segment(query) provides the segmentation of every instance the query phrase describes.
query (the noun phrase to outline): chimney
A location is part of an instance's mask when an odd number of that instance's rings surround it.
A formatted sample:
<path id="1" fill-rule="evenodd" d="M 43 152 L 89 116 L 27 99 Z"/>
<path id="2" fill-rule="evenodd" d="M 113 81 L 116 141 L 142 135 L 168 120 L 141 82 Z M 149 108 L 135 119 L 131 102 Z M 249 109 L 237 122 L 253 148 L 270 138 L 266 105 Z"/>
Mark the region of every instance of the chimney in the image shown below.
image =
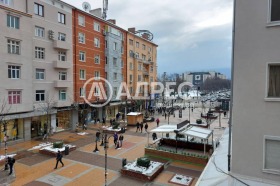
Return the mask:
<path id="1" fill-rule="evenodd" d="M 114 19 L 111 19 L 107 20 L 107 21 L 113 24 L 116 24 L 116 20 Z"/>
<path id="2" fill-rule="evenodd" d="M 89 13 L 100 18 L 102 18 L 102 15 L 101 8 L 97 8 L 97 9 L 90 10 Z"/>
<path id="3" fill-rule="evenodd" d="M 142 38 L 149 40 L 148 39 L 149 35 L 147 33 L 143 33 L 145 34 L 142 34 Z"/>
<path id="4" fill-rule="evenodd" d="M 128 31 L 134 33 L 135 35 L 135 32 L 136 28 L 134 27 L 132 28 L 128 28 Z"/>

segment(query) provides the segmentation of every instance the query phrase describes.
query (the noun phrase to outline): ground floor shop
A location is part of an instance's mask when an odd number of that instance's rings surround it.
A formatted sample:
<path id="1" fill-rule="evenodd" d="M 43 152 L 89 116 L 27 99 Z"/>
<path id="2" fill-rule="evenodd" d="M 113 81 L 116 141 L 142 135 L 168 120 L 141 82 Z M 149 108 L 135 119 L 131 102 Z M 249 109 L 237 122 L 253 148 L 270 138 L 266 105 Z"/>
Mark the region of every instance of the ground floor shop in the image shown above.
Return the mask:
<path id="1" fill-rule="evenodd" d="M 0 130 L 1 142 L 4 142 L 4 138 L 5 134 L 7 136 L 7 140 L 10 141 L 14 140 L 23 139 L 24 137 L 24 126 L 23 119 L 10 119 L 12 120 L 8 120 L 4 121 L 2 125 L 0 125 Z"/>

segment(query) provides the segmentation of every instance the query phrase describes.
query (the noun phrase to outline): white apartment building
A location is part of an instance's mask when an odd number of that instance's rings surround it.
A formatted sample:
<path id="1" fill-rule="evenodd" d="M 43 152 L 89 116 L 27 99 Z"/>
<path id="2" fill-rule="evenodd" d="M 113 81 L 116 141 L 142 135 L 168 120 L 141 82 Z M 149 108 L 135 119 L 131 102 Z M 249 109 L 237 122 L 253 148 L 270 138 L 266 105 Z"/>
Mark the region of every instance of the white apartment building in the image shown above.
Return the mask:
<path id="1" fill-rule="evenodd" d="M 22 139 L 26 140 L 41 135 L 42 131 L 46 127 L 48 131 L 51 127 L 55 132 L 59 129 L 66 129 L 71 127 L 70 122 L 72 119 L 70 106 L 74 99 L 72 90 L 73 84 L 72 27 L 72 7 L 69 5 L 57 0 L 30 0 L 26 1 L 6 0 L 0 0 L 1 26 L 1 30 L 0 34 L 1 44 L 0 74 L 1 78 L 0 82 L 1 104 L 5 104 L 5 109 L 0 114 L 0 121 L 6 125 L 0 125 L 8 136 L 12 136 L 18 139 Z M 13 113 L 6 116 L 5 113 Z"/>
<path id="2" fill-rule="evenodd" d="M 208 78 L 215 78 L 226 79 L 226 77 L 225 75 L 218 72 L 213 71 L 209 71 L 207 72 L 187 72 L 182 74 L 183 79 L 187 82 L 189 82 L 193 84 L 194 85 L 198 86 L 202 84 L 203 84 L 204 81 Z"/>

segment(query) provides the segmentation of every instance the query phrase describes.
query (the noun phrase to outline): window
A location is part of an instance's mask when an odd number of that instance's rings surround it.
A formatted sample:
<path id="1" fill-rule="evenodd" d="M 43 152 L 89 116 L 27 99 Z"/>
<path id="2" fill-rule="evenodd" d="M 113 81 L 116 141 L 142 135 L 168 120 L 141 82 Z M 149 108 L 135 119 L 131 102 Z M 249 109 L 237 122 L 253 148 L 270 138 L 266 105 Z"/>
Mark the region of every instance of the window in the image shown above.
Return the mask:
<path id="1" fill-rule="evenodd" d="M 133 80 L 133 75 L 131 73 L 129 77 L 130 82 L 134 81 Z"/>
<path id="2" fill-rule="evenodd" d="M 84 97 L 85 95 L 85 90 L 82 86 L 82 88 L 80 88 L 80 97 Z"/>
<path id="3" fill-rule="evenodd" d="M 117 73 L 114 73 L 114 79 L 116 82 L 117 78 Z"/>
<path id="4" fill-rule="evenodd" d="M 95 64 L 100 64 L 100 56 L 99 55 L 95 55 L 95 59 L 93 60 L 95 60 Z"/>
<path id="5" fill-rule="evenodd" d="M 280 1 L 278 0 L 271 0 L 270 3 L 271 7 L 270 12 L 271 16 L 270 14 L 270 21 L 272 22 L 276 21 L 280 21 Z"/>
<path id="6" fill-rule="evenodd" d="M 96 22 L 94 22 L 94 30 L 100 32 L 100 24 Z"/>
<path id="7" fill-rule="evenodd" d="M 132 94 L 133 94 L 133 87 L 130 87 L 129 93 Z"/>
<path id="8" fill-rule="evenodd" d="M 62 33 L 59 32 L 58 35 L 58 40 L 62 41 L 66 41 L 66 34 Z"/>
<path id="9" fill-rule="evenodd" d="M 59 80 L 67 80 L 67 72 L 59 72 Z"/>
<path id="10" fill-rule="evenodd" d="M 107 40 L 105 40 L 105 48 L 107 48 L 107 44 L 108 46 L 107 41 Z"/>
<path id="11" fill-rule="evenodd" d="M 8 53 L 13 54 L 20 54 L 20 41 L 12 40 L 13 39 L 8 39 L 7 41 Z"/>
<path id="12" fill-rule="evenodd" d="M 36 3 L 34 3 L 34 11 L 35 15 L 40 15 L 38 16 L 44 17 L 44 6 L 40 4 Z"/>
<path id="13" fill-rule="evenodd" d="M 44 80 L 45 78 L 45 70 L 43 69 L 36 69 L 36 80 Z"/>
<path id="14" fill-rule="evenodd" d="M 82 51 L 80 51 L 79 54 L 79 60 L 84 62 L 86 59 L 86 53 Z"/>
<path id="15" fill-rule="evenodd" d="M 269 72 L 268 89 L 268 97 L 278 97 L 279 99 L 280 95 L 280 64 L 278 65 L 269 65 L 269 70 L 268 74 Z"/>
<path id="16" fill-rule="evenodd" d="M 20 77 L 20 71 L 21 67 L 19 66 L 15 66 L 9 65 L 8 68 L 8 78 L 13 79 L 19 79 Z"/>
<path id="17" fill-rule="evenodd" d="M 80 73 L 80 78 L 81 80 L 85 80 L 86 78 L 86 74 L 85 70 L 82 70 L 81 68 Z"/>
<path id="18" fill-rule="evenodd" d="M 141 75 L 138 75 L 138 82 L 141 81 L 142 81 Z"/>
<path id="19" fill-rule="evenodd" d="M 130 63 L 130 70 L 133 70 L 133 63 Z"/>
<path id="20" fill-rule="evenodd" d="M 10 15 L 7 15 L 7 26 L 11 28 L 19 29 L 19 17 L 14 16 Z"/>
<path id="21" fill-rule="evenodd" d="M 116 96 L 117 96 L 117 87 L 114 87 L 113 90 L 113 95 Z"/>
<path id="22" fill-rule="evenodd" d="M 139 53 L 137 51 L 135 54 L 135 58 L 139 58 Z"/>
<path id="23" fill-rule="evenodd" d="M 0 3 L 3 4 L 9 5 L 10 4 L 10 0 L 0 0 Z"/>
<path id="24" fill-rule="evenodd" d="M 124 48 L 125 47 L 121 46 L 121 54 L 125 53 L 124 52 Z"/>
<path id="25" fill-rule="evenodd" d="M 153 77 L 150 77 L 150 82 L 153 82 Z"/>
<path id="26" fill-rule="evenodd" d="M 142 59 L 145 60 L 146 60 L 146 55 L 142 54 Z"/>
<path id="27" fill-rule="evenodd" d="M 138 71 L 141 71 L 142 69 L 142 64 L 138 64 Z"/>
<path id="28" fill-rule="evenodd" d="M 280 155 L 280 137 L 278 136 L 264 136 L 264 165 L 263 167 L 265 172 L 280 174 L 280 163 L 279 159 Z"/>
<path id="29" fill-rule="evenodd" d="M 129 45 L 133 45 L 133 40 L 131 39 L 129 39 Z"/>
<path id="30" fill-rule="evenodd" d="M 21 91 L 8 91 L 8 100 L 9 104 L 20 104 L 21 102 Z"/>
<path id="31" fill-rule="evenodd" d="M 134 53 L 131 49 L 129 52 L 129 56 L 132 57 L 134 57 Z"/>
<path id="32" fill-rule="evenodd" d="M 85 34 L 83 33 L 79 33 L 79 37 L 78 35 L 79 39 L 79 43 L 81 43 L 85 44 Z"/>
<path id="33" fill-rule="evenodd" d="M 153 66 L 150 67 L 150 72 L 153 72 Z"/>
<path id="34" fill-rule="evenodd" d="M 44 52 L 45 54 L 45 49 L 40 47 L 35 47 L 35 58 L 38 59 L 44 59 L 45 57 Z"/>
<path id="35" fill-rule="evenodd" d="M 142 44 L 142 49 L 145 50 L 146 50 L 146 45 L 144 44 Z"/>
<path id="36" fill-rule="evenodd" d="M 105 57 L 105 62 L 106 66 L 108 62 L 108 58 L 106 57 Z"/>
<path id="37" fill-rule="evenodd" d="M 152 52 L 152 48 L 150 47 L 148 47 L 148 51 L 151 52 Z"/>
<path id="38" fill-rule="evenodd" d="M 139 48 L 139 42 L 136 42 L 136 48 Z"/>
<path id="39" fill-rule="evenodd" d="M 117 58 L 113 58 L 113 66 L 116 67 L 117 65 Z"/>
<path id="40" fill-rule="evenodd" d="M 94 46 L 99 48 L 100 46 L 100 42 L 99 38 L 94 38 Z"/>
<path id="41" fill-rule="evenodd" d="M 113 50 L 117 50 L 117 42 L 114 42 L 113 45 Z"/>
<path id="42" fill-rule="evenodd" d="M 36 90 L 36 94 L 35 97 L 36 95 L 35 100 L 38 101 L 45 101 L 45 90 Z"/>
<path id="43" fill-rule="evenodd" d="M 85 17 L 81 15 L 78 15 L 78 24 L 81 26 L 85 26 Z"/>
<path id="44" fill-rule="evenodd" d="M 65 24 L 66 20 L 65 22 L 65 14 L 58 12 L 58 22 L 64 24 Z"/>
<path id="45" fill-rule="evenodd" d="M 58 54 L 58 60 L 61 61 L 66 61 L 66 52 L 62 51 L 59 51 Z"/>
<path id="46" fill-rule="evenodd" d="M 99 71 L 95 71 L 94 74 L 95 79 L 96 78 L 100 78 L 100 72 Z"/>
<path id="47" fill-rule="evenodd" d="M 122 59 L 121 61 L 121 68 L 125 67 L 124 66 L 124 63 Z"/>
<path id="48" fill-rule="evenodd" d="M 35 27 L 35 36 L 38 37 L 42 37 L 43 39 L 45 31 L 44 28 L 36 26 Z"/>
<path id="49" fill-rule="evenodd" d="M 66 90 L 59 90 L 59 100 L 61 101 L 65 101 L 66 99 Z"/>
<path id="50" fill-rule="evenodd" d="M 95 96 L 99 96 L 100 94 L 99 93 L 99 89 L 100 91 L 99 87 L 95 87 L 94 90 L 94 94 Z"/>

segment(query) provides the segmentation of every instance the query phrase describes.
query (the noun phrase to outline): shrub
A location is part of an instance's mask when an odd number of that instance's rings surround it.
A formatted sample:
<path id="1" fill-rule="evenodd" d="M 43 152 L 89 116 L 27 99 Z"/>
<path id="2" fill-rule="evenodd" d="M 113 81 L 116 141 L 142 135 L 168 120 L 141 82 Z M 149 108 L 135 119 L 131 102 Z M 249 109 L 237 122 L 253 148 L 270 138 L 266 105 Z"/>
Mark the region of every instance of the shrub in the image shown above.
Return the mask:
<path id="1" fill-rule="evenodd" d="M 62 148 L 63 146 L 63 141 L 57 141 L 59 142 L 54 142 L 53 144 L 53 148 Z"/>
<path id="2" fill-rule="evenodd" d="M 138 158 L 137 161 L 137 166 L 140 166 L 148 168 L 150 165 L 150 159 L 145 157 L 140 157 L 142 158 Z"/>
<path id="3" fill-rule="evenodd" d="M 198 124 L 202 124 L 202 120 L 201 119 L 197 119 L 196 122 Z"/>
<path id="4" fill-rule="evenodd" d="M 114 129 L 118 129 L 118 128 L 120 124 L 121 123 L 115 122 L 113 122 L 112 127 Z"/>

